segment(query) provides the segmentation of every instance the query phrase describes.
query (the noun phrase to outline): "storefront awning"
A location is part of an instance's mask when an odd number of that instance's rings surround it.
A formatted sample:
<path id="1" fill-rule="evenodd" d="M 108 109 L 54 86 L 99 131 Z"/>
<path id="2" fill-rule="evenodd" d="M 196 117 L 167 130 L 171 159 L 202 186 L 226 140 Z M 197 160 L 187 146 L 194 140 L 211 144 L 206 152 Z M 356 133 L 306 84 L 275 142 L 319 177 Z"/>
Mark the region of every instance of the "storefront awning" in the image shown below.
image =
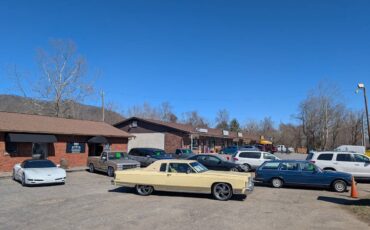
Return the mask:
<path id="1" fill-rule="evenodd" d="M 6 136 L 6 141 L 9 142 L 19 142 L 44 143 L 52 143 L 57 142 L 57 139 L 55 135 L 39 134 L 31 134 L 13 133 L 8 133 Z"/>
<path id="2" fill-rule="evenodd" d="M 105 137 L 101 136 L 97 136 L 90 138 L 88 141 L 88 143 L 99 144 L 107 144 L 108 142 L 108 141 Z"/>

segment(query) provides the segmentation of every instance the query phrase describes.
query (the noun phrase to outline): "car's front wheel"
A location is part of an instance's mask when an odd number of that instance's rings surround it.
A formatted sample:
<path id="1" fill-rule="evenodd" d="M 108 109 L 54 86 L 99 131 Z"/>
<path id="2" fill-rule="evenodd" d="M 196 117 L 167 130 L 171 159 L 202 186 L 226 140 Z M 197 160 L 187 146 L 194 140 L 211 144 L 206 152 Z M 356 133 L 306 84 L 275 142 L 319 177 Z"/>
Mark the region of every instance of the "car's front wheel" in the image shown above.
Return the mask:
<path id="1" fill-rule="evenodd" d="M 16 180 L 15 175 L 15 171 L 13 169 L 12 174 L 12 179 L 15 181 Z"/>
<path id="2" fill-rule="evenodd" d="M 341 180 L 338 180 L 334 181 L 332 186 L 333 186 L 334 191 L 339 192 L 341 193 L 346 191 L 347 187 L 347 185 L 345 181 Z"/>
<path id="3" fill-rule="evenodd" d="M 136 185 L 136 187 L 135 187 L 138 194 L 143 196 L 147 196 L 151 194 L 153 191 L 154 190 L 152 186 L 146 185 Z"/>
<path id="4" fill-rule="evenodd" d="M 251 170 L 251 166 L 248 164 L 244 164 L 244 168 L 246 172 L 249 172 Z"/>
<path id="5" fill-rule="evenodd" d="M 271 185 L 275 188 L 281 188 L 283 185 L 283 181 L 281 179 L 277 178 L 273 178 L 271 181 Z"/>
<path id="6" fill-rule="evenodd" d="M 113 177 L 114 175 L 114 171 L 113 167 L 108 167 L 108 169 L 107 173 L 109 177 Z"/>
<path id="7" fill-rule="evenodd" d="M 25 176 L 25 174 L 23 173 L 21 178 L 21 182 L 22 186 L 27 186 Z"/>
<path id="8" fill-rule="evenodd" d="M 225 183 L 218 183 L 214 185 L 212 189 L 212 193 L 215 199 L 222 201 L 224 201 L 228 200 L 232 197 L 233 193 L 232 189 L 230 185 Z"/>

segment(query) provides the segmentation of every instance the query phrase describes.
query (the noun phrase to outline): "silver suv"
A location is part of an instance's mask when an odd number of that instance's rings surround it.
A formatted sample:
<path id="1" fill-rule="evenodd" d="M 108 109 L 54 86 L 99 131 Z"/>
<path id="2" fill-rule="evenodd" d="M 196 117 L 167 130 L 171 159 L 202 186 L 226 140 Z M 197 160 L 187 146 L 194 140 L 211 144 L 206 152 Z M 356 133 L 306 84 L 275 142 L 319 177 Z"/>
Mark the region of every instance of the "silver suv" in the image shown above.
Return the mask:
<path id="1" fill-rule="evenodd" d="M 324 170 L 340 171 L 350 173 L 357 178 L 370 178 L 370 159 L 366 156 L 362 154 L 349 152 L 337 152 L 333 151 L 331 152 L 312 152 L 308 155 L 306 160 L 308 160 L 314 163 L 318 166 Z"/>

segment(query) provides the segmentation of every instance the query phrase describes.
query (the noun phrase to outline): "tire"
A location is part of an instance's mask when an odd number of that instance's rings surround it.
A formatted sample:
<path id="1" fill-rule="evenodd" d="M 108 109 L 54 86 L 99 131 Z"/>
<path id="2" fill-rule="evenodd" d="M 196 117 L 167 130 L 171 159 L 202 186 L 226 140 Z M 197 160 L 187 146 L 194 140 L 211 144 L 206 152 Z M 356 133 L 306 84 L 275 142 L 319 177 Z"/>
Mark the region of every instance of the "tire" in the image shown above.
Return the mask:
<path id="1" fill-rule="evenodd" d="M 113 167 L 108 167 L 107 173 L 109 177 L 114 177 L 115 172 L 114 171 Z"/>
<path id="2" fill-rule="evenodd" d="M 223 183 L 216 183 L 212 188 L 212 195 L 213 195 L 215 199 L 222 201 L 226 201 L 230 199 L 232 197 L 233 193 L 232 188 L 229 184 Z"/>
<path id="3" fill-rule="evenodd" d="M 16 180 L 15 175 L 15 171 L 13 169 L 12 174 L 12 178 L 15 182 Z"/>
<path id="4" fill-rule="evenodd" d="M 251 171 L 251 166 L 248 164 L 244 164 L 245 168 L 246 173 L 247 172 Z"/>
<path id="5" fill-rule="evenodd" d="M 272 187 L 276 188 L 280 188 L 283 187 L 283 183 L 284 184 L 282 180 L 278 178 L 273 178 L 271 181 L 271 183 Z"/>
<path id="6" fill-rule="evenodd" d="M 90 173 L 94 173 L 95 171 L 94 165 L 91 163 L 89 165 L 89 171 Z"/>
<path id="7" fill-rule="evenodd" d="M 153 191 L 154 190 L 152 186 L 146 185 L 136 185 L 135 187 L 138 194 L 143 196 L 147 196 L 151 194 Z"/>
<path id="8" fill-rule="evenodd" d="M 344 192 L 347 190 L 347 185 L 345 181 L 341 180 L 336 180 L 332 183 L 332 187 L 335 192 L 343 193 Z"/>
<path id="9" fill-rule="evenodd" d="M 25 179 L 25 175 L 23 172 L 22 176 L 21 181 L 22 186 L 26 187 L 27 185 Z"/>
<path id="10" fill-rule="evenodd" d="M 235 168 L 231 168 L 230 171 L 235 172 L 239 172 L 238 168 L 234 167 Z"/>

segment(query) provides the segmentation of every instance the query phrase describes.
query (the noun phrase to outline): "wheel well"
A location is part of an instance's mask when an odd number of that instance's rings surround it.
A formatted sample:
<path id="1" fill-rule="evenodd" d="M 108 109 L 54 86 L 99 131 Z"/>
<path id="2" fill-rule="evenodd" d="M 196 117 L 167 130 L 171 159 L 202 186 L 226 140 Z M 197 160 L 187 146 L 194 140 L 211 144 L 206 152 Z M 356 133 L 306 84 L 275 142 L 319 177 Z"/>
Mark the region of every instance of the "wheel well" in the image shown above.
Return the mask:
<path id="1" fill-rule="evenodd" d="M 348 187 L 349 185 L 349 183 L 345 180 L 341 178 L 337 178 L 333 180 L 332 181 L 330 185 L 330 187 L 333 187 L 334 182 L 339 180 L 344 182 Z"/>
<path id="2" fill-rule="evenodd" d="M 323 168 L 323 170 L 330 170 L 335 171 L 337 170 L 331 167 L 325 167 L 327 168 Z"/>
<path id="3" fill-rule="evenodd" d="M 214 182 L 211 187 L 211 192 L 213 192 L 213 189 L 216 184 L 222 183 L 226 184 L 230 186 L 233 192 L 233 188 L 231 184 L 226 182 Z"/>

